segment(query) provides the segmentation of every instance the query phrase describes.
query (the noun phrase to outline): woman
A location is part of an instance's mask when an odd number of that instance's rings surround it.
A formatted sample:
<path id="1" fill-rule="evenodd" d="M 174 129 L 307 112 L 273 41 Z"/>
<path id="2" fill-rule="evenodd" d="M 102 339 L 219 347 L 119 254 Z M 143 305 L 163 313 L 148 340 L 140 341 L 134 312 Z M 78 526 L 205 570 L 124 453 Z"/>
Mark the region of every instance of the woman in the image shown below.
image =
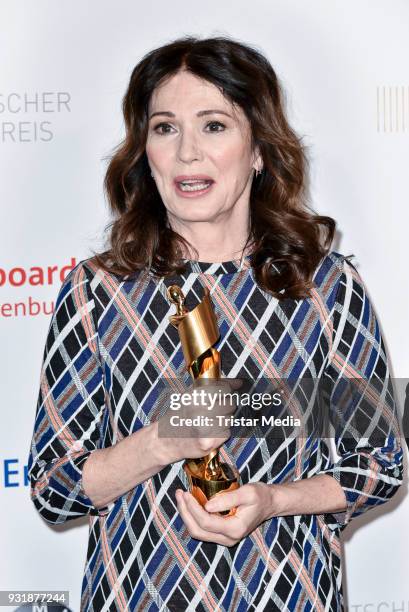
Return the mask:
<path id="1" fill-rule="evenodd" d="M 199 39 L 188 36 L 148 53 L 133 71 L 123 105 L 127 136 L 113 156 L 106 175 L 106 188 L 114 215 L 108 250 L 80 263 L 63 282 L 47 338 L 29 470 L 33 502 L 40 513 L 49 523 L 60 523 L 89 514 L 89 545 L 82 589 L 81 610 L 343 610 L 340 533 L 351 519 L 391 498 L 402 483 L 402 455 L 389 387 L 388 363 L 375 314 L 360 276 L 344 256 L 330 250 L 336 223 L 330 218 L 316 215 L 308 209 L 305 196 L 306 162 L 301 144 L 284 117 L 279 82 L 269 62 L 257 50 L 226 38 Z M 220 458 L 238 467 L 242 487 L 200 506 L 187 490 L 183 459 L 203 456 L 215 441 L 202 438 L 159 438 L 154 389 L 162 383 L 187 377 L 178 332 L 168 321 L 175 308 L 167 301 L 166 288 L 175 283 L 183 288 L 192 309 L 202 298 L 204 286 L 209 288 L 222 336 L 214 346 L 220 351 L 223 377 L 276 378 L 302 377 L 325 380 L 330 394 L 330 418 L 335 423 L 337 393 L 346 379 L 366 380 L 357 409 L 384 402 L 390 418 L 383 436 L 372 445 L 365 429 L 335 427 L 338 461 L 333 462 L 322 438 L 224 437 Z M 220 516 L 219 511 L 237 507 L 235 516 Z"/>

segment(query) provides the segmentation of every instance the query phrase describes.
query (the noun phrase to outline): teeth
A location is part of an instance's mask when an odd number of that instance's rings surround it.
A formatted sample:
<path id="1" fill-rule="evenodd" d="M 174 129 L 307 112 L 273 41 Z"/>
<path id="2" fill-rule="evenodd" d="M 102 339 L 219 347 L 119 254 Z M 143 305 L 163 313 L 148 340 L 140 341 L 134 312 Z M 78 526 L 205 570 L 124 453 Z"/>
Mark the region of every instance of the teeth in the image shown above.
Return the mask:
<path id="1" fill-rule="evenodd" d="M 198 183 L 198 182 L 191 183 L 181 182 L 179 183 L 180 187 L 183 191 L 196 191 L 201 190 L 208 187 L 212 183 L 209 181 L 205 181 L 207 182 L 202 182 Z"/>

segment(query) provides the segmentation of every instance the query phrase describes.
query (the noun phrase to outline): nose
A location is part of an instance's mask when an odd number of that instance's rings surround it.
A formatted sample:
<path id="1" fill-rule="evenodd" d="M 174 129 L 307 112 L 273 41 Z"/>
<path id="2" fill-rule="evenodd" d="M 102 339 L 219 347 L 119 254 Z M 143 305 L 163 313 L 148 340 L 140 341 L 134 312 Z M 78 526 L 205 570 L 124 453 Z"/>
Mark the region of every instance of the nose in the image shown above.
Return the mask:
<path id="1" fill-rule="evenodd" d="M 192 161 L 201 159 L 202 154 L 200 145 L 199 140 L 197 136 L 193 130 L 183 130 L 180 136 L 178 150 L 178 154 L 179 160 L 185 163 L 191 163 Z"/>

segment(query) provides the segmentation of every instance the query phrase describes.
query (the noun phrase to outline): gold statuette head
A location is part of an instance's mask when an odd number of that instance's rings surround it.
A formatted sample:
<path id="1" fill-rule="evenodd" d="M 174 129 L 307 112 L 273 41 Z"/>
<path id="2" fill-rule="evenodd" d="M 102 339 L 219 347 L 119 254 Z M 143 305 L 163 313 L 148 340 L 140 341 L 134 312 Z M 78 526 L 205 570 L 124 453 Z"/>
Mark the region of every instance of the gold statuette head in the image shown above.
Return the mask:
<path id="1" fill-rule="evenodd" d="M 172 285 L 167 288 L 167 294 L 169 301 L 175 305 L 177 309 L 177 315 L 181 315 L 188 313 L 184 305 L 185 297 L 181 288 L 177 285 Z"/>

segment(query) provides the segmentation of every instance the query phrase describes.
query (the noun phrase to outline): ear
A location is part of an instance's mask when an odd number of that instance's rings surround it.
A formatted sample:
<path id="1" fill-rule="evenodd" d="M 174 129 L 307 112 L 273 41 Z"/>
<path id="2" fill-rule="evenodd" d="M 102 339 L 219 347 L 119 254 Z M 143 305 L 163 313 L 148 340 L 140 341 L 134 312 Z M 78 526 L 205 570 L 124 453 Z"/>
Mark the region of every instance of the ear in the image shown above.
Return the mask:
<path id="1" fill-rule="evenodd" d="M 252 164 L 255 171 L 261 171 L 263 168 L 263 162 L 262 157 L 260 153 L 259 147 L 257 146 L 254 152 L 253 157 L 253 164 Z"/>

